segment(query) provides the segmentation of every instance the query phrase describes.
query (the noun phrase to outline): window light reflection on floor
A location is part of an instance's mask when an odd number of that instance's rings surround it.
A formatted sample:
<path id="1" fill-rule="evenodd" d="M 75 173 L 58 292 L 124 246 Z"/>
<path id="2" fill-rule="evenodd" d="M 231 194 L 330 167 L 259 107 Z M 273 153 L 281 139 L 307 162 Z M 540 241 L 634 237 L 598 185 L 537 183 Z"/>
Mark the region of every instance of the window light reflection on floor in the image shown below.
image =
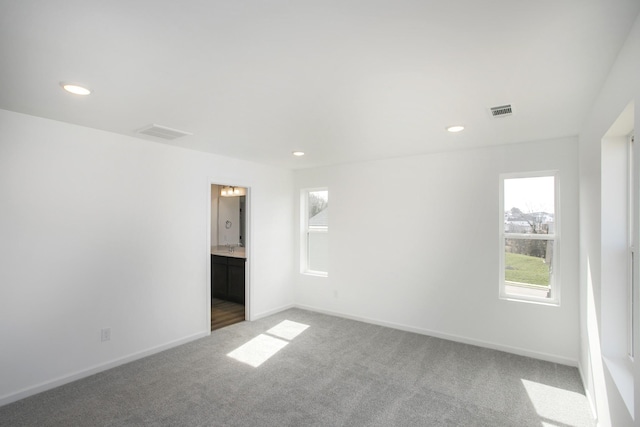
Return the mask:
<path id="1" fill-rule="evenodd" d="M 551 386 L 537 382 L 521 379 L 521 380 L 533 407 L 539 416 L 543 426 L 576 426 L 583 425 L 590 420 L 575 420 L 575 414 L 585 412 L 581 409 L 584 404 L 585 397 L 580 393 Z"/>
<path id="2" fill-rule="evenodd" d="M 303 324 L 287 320 L 285 320 L 280 323 L 274 327 L 268 330 L 267 333 L 274 336 L 288 340 L 292 340 L 310 326 Z"/>
<path id="3" fill-rule="evenodd" d="M 280 339 L 263 334 L 261 334 L 229 353 L 228 352 L 227 356 L 254 367 L 258 367 L 264 362 L 283 348 L 288 344 L 288 342 Z"/>
<path id="4" fill-rule="evenodd" d="M 283 348 L 289 344 L 289 341 L 293 339 L 310 326 L 303 324 L 287 320 L 285 320 L 267 331 L 265 334 L 261 334 L 227 354 L 227 356 L 256 368 L 274 355 Z"/>

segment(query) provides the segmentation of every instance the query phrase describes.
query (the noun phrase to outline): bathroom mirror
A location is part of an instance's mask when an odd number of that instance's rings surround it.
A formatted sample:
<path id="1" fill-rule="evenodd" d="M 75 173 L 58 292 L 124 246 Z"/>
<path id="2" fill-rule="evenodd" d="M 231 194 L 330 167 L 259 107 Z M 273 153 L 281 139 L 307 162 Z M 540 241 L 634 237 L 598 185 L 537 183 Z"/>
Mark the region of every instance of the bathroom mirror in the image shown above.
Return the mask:
<path id="1" fill-rule="evenodd" d="M 245 214 L 246 196 L 223 197 L 218 197 L 218 246 L 230 245 L 245 246 Z"/>

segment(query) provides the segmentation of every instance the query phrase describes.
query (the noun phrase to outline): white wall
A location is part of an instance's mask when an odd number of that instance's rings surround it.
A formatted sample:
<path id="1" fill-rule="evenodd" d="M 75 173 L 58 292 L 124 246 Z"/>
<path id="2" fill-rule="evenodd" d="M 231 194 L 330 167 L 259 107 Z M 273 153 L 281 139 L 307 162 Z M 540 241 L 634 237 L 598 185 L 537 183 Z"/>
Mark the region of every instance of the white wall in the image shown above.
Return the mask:
<path id="1" fill-rule="evenodd" d="M 603 204 L 603 177 L 606 186 L 607 178 L 602 176 L 602 139 L 628 104 L 633 100 L 636 106 L 640 105 L 640 20 L 637 18 L 629 36 L 608 76 L 606 81 L 592 108 L 579 137 L 580 157 L 580 238 L 581 242 L 580 259 L 580 270 L 581 334 L 582 338 L 580 364 L 589 396 L 596 404 L 599 426 L 628 426 L 635 425 L 627 406 L 635 413 L 636 421 L 640 418 L 640 366 L 636 361 L 629 372 L 618 374 L 616 364 L 603 360 L 603 356 L 615 350 L 607 347 L 612 345 L 602 325 L 616 320 L 607 317 L 607 313 L 615 313 L 616 308 L 607 302 L 616 300 L 609 285 L 612 278 L 606 274 L 607 258 L 604 253 L 607 249 L 606 224 L 601 216 Z M 635 403 L 632 395 L 630 405 L 625 405 L 621 392 L 621 380 L 626 374 L 629 383 L 625 387 L 635 388 Z M 640 119 L 640 108 L 635 108 L 636 132 Z M 640 354 L 640 334 L 636 333 L 636 354 Z"/>
<path id="2" fill-rule="evenodd" d="M 293 261 L 293 176 L 291 172 L 82 127 L 0 110 L 0 347 L 0 405 L 69 380 L 209 333 L 209 201 L 212 182 L 234 182 L 251 188 L 248 225 L 250 236 L 248 274 L 251 286 L 248 297 L 251 319 L 293 304 L 292 279 Z M 100 329 L 111 328 L 111 342 L 100 343 Z"/>
<path id="3" fill-rule="evenodd" d="M 296 189 L 328 186 L 330 199 L 329 274 L 327 278 L 296 275 L 295 304 L 314 309 L 424 333 L 483 345 L 569 364 L 577 365 L 579 347 L 578 266 L 578 187 L 577 138 L 567 138 L 540 142 L 452 152 L 299 171 L 295 175 Z M 560 248 L 562 303 L 560 307 L 498 300 L 499 264 L 498 224 L 502 217 L 499 199 L 499 173 L 558 169 L 561 188 L 562 238 Z"/>

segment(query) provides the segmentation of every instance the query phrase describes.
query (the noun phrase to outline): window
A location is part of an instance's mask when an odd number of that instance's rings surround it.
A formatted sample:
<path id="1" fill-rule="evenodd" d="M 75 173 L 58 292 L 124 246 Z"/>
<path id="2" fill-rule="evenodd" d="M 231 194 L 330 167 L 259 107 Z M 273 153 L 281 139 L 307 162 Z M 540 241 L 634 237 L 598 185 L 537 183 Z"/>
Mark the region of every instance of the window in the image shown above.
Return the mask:
<path id="1" fill-rule="evenodd" d="M 627 174 L 627 227 L 628 249 L 627 300 L 627 354 L 632 361 L 635 355 L 636 313 L 637 309 L 636 304 L 636 292 L 638 279 L 637 276 L 635 263 L 637 239 L 638 235 L 638 206 L 636 194 L 640 191 L 638 181 L 636 176 L 638 167 L 637 163 L 638 159 L 635 153 L 634 135 L 633 130 L 628 138 L 627 163 L 628 163 Z"/>
<path id="2" fill-rule="evenodd" d="M 634 354 L 634 334 L 636 309 L 634 303 L 636 292 L 636 254 L 638 220 L 636 195 L 638 191 L 637 171 L 635 149 L 632 136 L 624 135 L 609 135 L 602 139 L 602 177 L 601 242 L 603 250 L 601 255 L 602 265 L 601 276 L 606 279 L 606 286 L 602 289 L 603 313 L 603 331 L 609 338 L 606 351 L 608 357 L 621 360 L 625 354 L 633 360 Z"/>
<path id="3" fill-rule="evenodd" d="M 557 207 L 557 190 L 558 180 L 554 171 L 524 174 L 501 174 L 500 184 L 500 298 L 513 299 L 559 304 L 559 291 L 557 262 L 558 254 L 559 217 Z"/>
<path id="4" fill-rule="evenodd" d="M 327 276 L 328 272 L 328 234 L 329 230 L 328 223 L 328 189 L 322 189 L 304 190 L 302 194 L 302 218 L 301 264 L 303 273 L 308 274 L 322 276 Z"/>

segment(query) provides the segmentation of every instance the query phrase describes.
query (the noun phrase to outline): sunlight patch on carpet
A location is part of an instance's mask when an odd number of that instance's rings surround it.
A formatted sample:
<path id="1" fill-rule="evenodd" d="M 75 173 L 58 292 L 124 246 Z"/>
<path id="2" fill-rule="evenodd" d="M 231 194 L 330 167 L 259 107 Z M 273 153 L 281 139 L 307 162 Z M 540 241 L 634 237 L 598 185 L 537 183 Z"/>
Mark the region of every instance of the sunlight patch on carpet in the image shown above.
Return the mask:
<path id="1" fill-rule="evenodd" d="M 285 320 L 270 329 L 264 334 L 259 335 L 231 352 L 227 354 L 227 356 L 256 368 L 274 355 L 287 345 L 287 344 L 310 326 L 289 320 Z"/>
<path id="2" fill-rule="evenodd" d="M 285 320 L 280 323 L 267 331 L 268 334 L 281 338 L 288 340 L 292 340 L 309 327 L 310 326 L 304 324 L 288 320 Z"/>
<path id="3" fill-rule="evenodd" d="M 575 420 L 575 414 L 583 412 L 579 409 L 582 407 L 585 397 L 580 393 L 551 386 L 537 382 L 521 379 L 521 380 L 533 407 L 539 416 L 543 426 L 575 426 L 584 425 L 581 420 Z"/>
<path id="4" fill-rule="evenodd" d="M 288 342 L 280 339 L 263 334 L 261 334 L 229 353 L 228 352 L 227 356 L 253 367 L 258 367 L 288 344 Z"/>

